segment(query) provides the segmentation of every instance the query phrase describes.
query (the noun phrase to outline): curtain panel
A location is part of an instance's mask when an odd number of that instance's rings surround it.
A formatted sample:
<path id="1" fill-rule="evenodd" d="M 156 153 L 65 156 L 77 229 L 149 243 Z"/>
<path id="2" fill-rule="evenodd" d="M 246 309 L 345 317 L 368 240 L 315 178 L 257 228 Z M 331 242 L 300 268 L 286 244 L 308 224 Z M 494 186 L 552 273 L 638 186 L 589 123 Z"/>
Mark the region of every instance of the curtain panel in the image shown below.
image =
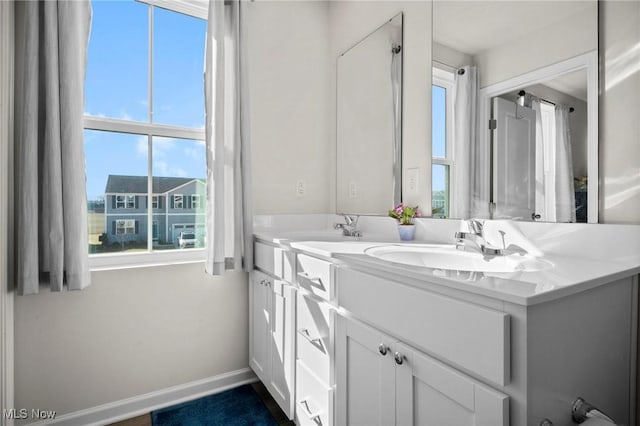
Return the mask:
<path id="1" fill-rule="evenodd" d="M 465 66 L 455 74 L 455 93 L 453 141 L 453 147 L 455 162 L 452 179 L 455 190 L 452 201 L 451 217 L 483 217 L 481 213 L 485 210 L 488 200 L 483 200 L 481 194 L 486 193 L 486 188 L 481 187 L 483 180 L 480 174 L 478 162 L 480 158 L 478 153 L 481 149 L 477 146 L 476 129 L 476 122 L 479 82 L 479 75 L 476 66 Z"/>
<path id="2" fill-rule="evenodd" d="M 248 2 L 238 0 L 224 1 L 211 0 L 209 4 L 205 61 L 205 105 L 206 119 L 205 123 L 207 166 L 207 217 L 206 221 L 207 243 L 206 272 L 219 276 L 227 269 L 250 271 L 253 264 L 252 223 L 250 156 L 247 32 L 246 23 Z"/>
<path id="3" fill-rule="evenodd" d="M 89 1 L 61 1 L 15 1 L 16 68 L 15 117 L 15 244 L 17 291 L 20 295 L 38 293 L 41 285 L 49 286 L 52 291 L 61 291 L 65 286 L 70 290 L 82 289 L 90 284 L 88 261 L 86 197 L 86 182 L 83 135 L 84 85 L 87 48 L 91 18 L 91 7 Z"/>

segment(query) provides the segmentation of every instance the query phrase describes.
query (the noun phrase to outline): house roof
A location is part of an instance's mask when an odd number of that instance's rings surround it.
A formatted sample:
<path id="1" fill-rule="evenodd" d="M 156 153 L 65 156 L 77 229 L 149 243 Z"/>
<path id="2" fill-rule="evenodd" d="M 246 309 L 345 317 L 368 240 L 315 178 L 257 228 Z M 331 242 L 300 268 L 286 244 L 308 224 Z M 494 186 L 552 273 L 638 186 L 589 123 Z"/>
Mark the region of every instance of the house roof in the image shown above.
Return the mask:
<path id="1" fill-rule="evenodd" d="M 104 193 L 142 194 L 147 192 L 147 176 L 109 175 Z M 168 192 L 176 188 L 195 180 L 204 183 L 203 179 L 180 177 L 159 177 L 153 176 L 153 194 L 160 194 Z"/>

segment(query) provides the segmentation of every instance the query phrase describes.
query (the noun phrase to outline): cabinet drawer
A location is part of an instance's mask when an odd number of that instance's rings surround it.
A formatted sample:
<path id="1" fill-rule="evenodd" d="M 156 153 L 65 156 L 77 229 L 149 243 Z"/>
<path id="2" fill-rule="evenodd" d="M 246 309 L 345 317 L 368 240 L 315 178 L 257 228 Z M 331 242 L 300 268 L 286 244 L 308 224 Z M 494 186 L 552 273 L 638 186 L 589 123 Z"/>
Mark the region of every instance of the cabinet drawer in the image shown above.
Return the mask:
<path id="1" fill-rule="evenodd" d="M 298 425 L 323 426 L 330 425 L 331 413 L 330 405 L 331 403 L 331 389 L 325 385 L 316 377 L 311 372 L 301 361 L 296 362 L 296 417 Z"/>
<path id="2" fill-rule="evenodd" d="M 332 288 L 333 282 L 333 268 L 330 262 L 302 254 L 297 255 L 297 281 L 299 286 L 316 295 L 328 301 L 332 300 L 334 293 Z"/>
<path id="3" fill-rule="evenodd" d="M 463 368 L 499 385 L 504 385 L 509 382 L 510 362 L 510 319 L 508 314 L 468 303 L 420 289 L 367 274 L 348 268 L 339 268 L 336 273 L 336 284 L 338 305 L 351 312 L 358 317 L 385 330 L 395 336 L 441 359 Z"/>
<path id="4" fill-rule="evenodd" d="M 291 260 L 293 255 L 291 252 L 282 249 L 282 248 L 256 241 L 254 244 L 254 265 L 261 270 L 289 282 L 293 282 L 293 264 Z"/>
<path id="5" fill-rule="evenodd" d="M 327 385 L 330 383 L 330 345 L 330 305 L 326 303 L 320 303 L 307 295 L 298 292 L 297 301 L 297 359 L 301 361 L 311 370 Z"/>

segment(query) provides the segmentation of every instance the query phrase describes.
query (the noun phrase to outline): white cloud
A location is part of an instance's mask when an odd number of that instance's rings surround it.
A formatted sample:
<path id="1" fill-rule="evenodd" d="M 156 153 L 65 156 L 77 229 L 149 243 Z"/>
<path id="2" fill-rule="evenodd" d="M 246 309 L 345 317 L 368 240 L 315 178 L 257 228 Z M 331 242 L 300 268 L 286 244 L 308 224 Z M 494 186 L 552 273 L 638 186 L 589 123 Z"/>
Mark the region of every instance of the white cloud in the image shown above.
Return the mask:
<path id="1" fill-rule="evenodd" d="M 170 172 L 173 176 L 182 177 L 186 177 L 188 176 L 187 172 L 183 169 L 179 167 L 175 167 L 177 168 L 171 168 Z"/>
<path id="2" fill-rule="evenodd" d="M 148 136 L 143 135 L 139 135 L 136 139 L 137 139 L 136 150 L 138 154 L 138 156 L 147 158 L 148 152 Z"/>
<path id="3" fill-rule="evenodd" d="M 84 115 L 88 116 L 95 117 L 105 118 L 106 116 L 105 114 L 101 112 L 97 114 L 93 114 L 90 112 L 85 110 Z"/>
<path id="4" fill-rule="evenodd" d="M 131 121 L 132 120 L 132 116 L 125 110 L 121 110 L 120 113 L 120 119 L 125 120 Z"/>

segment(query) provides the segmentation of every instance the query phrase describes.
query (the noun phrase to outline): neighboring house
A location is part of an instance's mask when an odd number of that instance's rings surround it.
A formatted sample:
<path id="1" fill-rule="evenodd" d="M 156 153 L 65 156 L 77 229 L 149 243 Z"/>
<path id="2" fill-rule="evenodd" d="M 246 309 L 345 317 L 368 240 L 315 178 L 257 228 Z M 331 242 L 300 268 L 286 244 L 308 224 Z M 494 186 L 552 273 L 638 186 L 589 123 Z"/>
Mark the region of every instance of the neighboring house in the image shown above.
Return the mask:
<path id="1" fill-rule="evenodd" d="M 148 225 L 148 207 L 153 208 L 153 220 L 152 224 L 154 245 L 177 245 L 177 240 L 181 231 L 192 231 L 196 233 L 199 245 L 203 245 L 204 241 L 206 190 L 206 185 L 204 179 L 173 177 L 153 177 L 153 196 L 150 204 L 147 195 L 147 176 L 138 176 L 109 175 L 105 190 L 105 228 L 107 236 L 107 243 L 138 243 L 146 246 Z"/>

